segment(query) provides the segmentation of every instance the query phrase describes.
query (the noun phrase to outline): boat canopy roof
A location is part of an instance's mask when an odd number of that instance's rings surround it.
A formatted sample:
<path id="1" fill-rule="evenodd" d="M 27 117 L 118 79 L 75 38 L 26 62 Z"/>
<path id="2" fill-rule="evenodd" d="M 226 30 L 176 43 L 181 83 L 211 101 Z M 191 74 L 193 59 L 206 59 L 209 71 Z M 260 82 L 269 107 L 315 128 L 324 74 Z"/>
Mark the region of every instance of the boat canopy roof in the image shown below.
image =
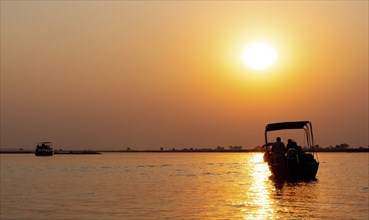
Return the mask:
<path id="1" fill-rule="evenodd" d="M 309 121 L 294 121 L 292 122 L 288 122 L 272 123 L 267 125 L 265 129 L 266 132 L 271 131 L 279 130 L 290 129 L 305 129 L 303 128 L 307 125 L 311 125 L 311 122 Z"/>
<path id="2" fill-rule="evenodd" d="M 50 145 L 53 143 L 51 142 L 45 141 L 47 142 L 42 142 L 36 143 L 39 145 Z"/>

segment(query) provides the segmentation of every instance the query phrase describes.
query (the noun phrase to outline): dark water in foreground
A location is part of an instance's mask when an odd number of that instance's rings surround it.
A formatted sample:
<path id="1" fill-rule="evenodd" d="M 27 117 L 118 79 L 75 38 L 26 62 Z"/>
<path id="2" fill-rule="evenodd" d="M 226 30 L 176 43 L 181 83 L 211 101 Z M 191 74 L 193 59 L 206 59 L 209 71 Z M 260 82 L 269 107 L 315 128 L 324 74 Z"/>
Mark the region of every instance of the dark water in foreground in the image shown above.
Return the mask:
<path id="1" fill-rule="evenodd" d="M 145 219 L 293 219 L 369 219 L 369 196 L 369 157 L 369 153 L 319 153 L 320 168 L 317 176 L 318 180 L 313 182 L 277 184 L 269 179 L 270 173 L 267 166 L 262 160 L 262 154 L 258 153 L 113 153 L 97 155 L 56 155 L 52 157 L 36 157 L 32 155 L 1 154 L 1 220 L 14 219 Z"/>

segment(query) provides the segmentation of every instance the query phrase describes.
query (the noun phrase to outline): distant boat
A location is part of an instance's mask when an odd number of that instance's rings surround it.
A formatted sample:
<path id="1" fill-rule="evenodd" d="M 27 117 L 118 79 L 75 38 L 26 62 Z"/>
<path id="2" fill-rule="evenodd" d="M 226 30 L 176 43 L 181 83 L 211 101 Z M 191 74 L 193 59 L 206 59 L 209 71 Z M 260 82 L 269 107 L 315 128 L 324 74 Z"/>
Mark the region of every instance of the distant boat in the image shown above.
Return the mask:
<path id="1" fill-rule="evenodd" d="M 275 179 L 280 180 L 314 180 L 318 171 L 319 166 L 319 162 L 317 160 L 317 155 L 314 149 L 314 144 L 312 127 L 312 123 L 309 121 L 294 121 L 292 122 L 286 122 L 274 123 L 266 125 L 265 132 L 265 144 L 266 152 L 264 156 L 264 161 L 268 163 L 269 168 L 273 175 Z M 268 142 L 268 132 L 276 131 L 281 130 L 287 130 L 289 129 L 303 129 L 305 132 L 305 136 L 308 149 L 309 152 L 304 152 L 301 148 L 297 146 L 293 148 L 287 149 L 285 153 L 273 153 L 271 148 L 274 143 Z"/>
<path id="2" fill-rule="evenodd" d="M 36 147 L 35 154 L 37 156 L 52 156 L 54 152 L 52 147 L 52 143 L 50 142 L 42 142 L 38 143 Z"/>

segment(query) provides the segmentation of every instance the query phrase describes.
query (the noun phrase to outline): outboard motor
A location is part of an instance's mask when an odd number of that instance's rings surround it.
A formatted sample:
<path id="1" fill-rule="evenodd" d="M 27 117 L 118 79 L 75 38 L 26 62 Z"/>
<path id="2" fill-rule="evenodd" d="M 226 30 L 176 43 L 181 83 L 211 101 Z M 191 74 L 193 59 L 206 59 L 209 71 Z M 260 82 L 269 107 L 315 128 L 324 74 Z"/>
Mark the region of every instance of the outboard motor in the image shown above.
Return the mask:
<path id="1" fill-rule="evenodd" d="M 298 152 L 296 149 L 289 149 L 287 152 L 287 167 L 292 177 L 297 177 L 298 173 L 299 173 L 300 165 L 299 157 Z"/>

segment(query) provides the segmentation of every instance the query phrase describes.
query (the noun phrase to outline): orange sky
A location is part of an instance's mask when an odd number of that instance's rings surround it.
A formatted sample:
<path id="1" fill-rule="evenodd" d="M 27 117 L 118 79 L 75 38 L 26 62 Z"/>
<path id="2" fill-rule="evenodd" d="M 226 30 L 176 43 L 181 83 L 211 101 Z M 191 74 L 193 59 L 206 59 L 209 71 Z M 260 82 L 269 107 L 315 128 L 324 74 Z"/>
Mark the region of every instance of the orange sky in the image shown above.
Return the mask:
<path id="1" fill-rule="evenodd" d="M 347 143 L 353 147 L 368 146 L 368 1 L 279 1 L 191 2 L 69 1 L 1 1 L 1 147 L 32 147 L 38 141 L 53 141 L 57 148 L 127 149 L 157 149 L 161 147 L 210 147 L 236 145 L 251 147 L 263 144 L 265 124 L 272 122 L 298 120 L 309 120 L 313 123 L 317 145 L 325 146 Z M 245 45 L 257 40 L 263 40 L 272 44 L 278 52 L 278 59 L 274 66 L 260 72 L 250 69 L 242 63 L 240 55 Z"/>

